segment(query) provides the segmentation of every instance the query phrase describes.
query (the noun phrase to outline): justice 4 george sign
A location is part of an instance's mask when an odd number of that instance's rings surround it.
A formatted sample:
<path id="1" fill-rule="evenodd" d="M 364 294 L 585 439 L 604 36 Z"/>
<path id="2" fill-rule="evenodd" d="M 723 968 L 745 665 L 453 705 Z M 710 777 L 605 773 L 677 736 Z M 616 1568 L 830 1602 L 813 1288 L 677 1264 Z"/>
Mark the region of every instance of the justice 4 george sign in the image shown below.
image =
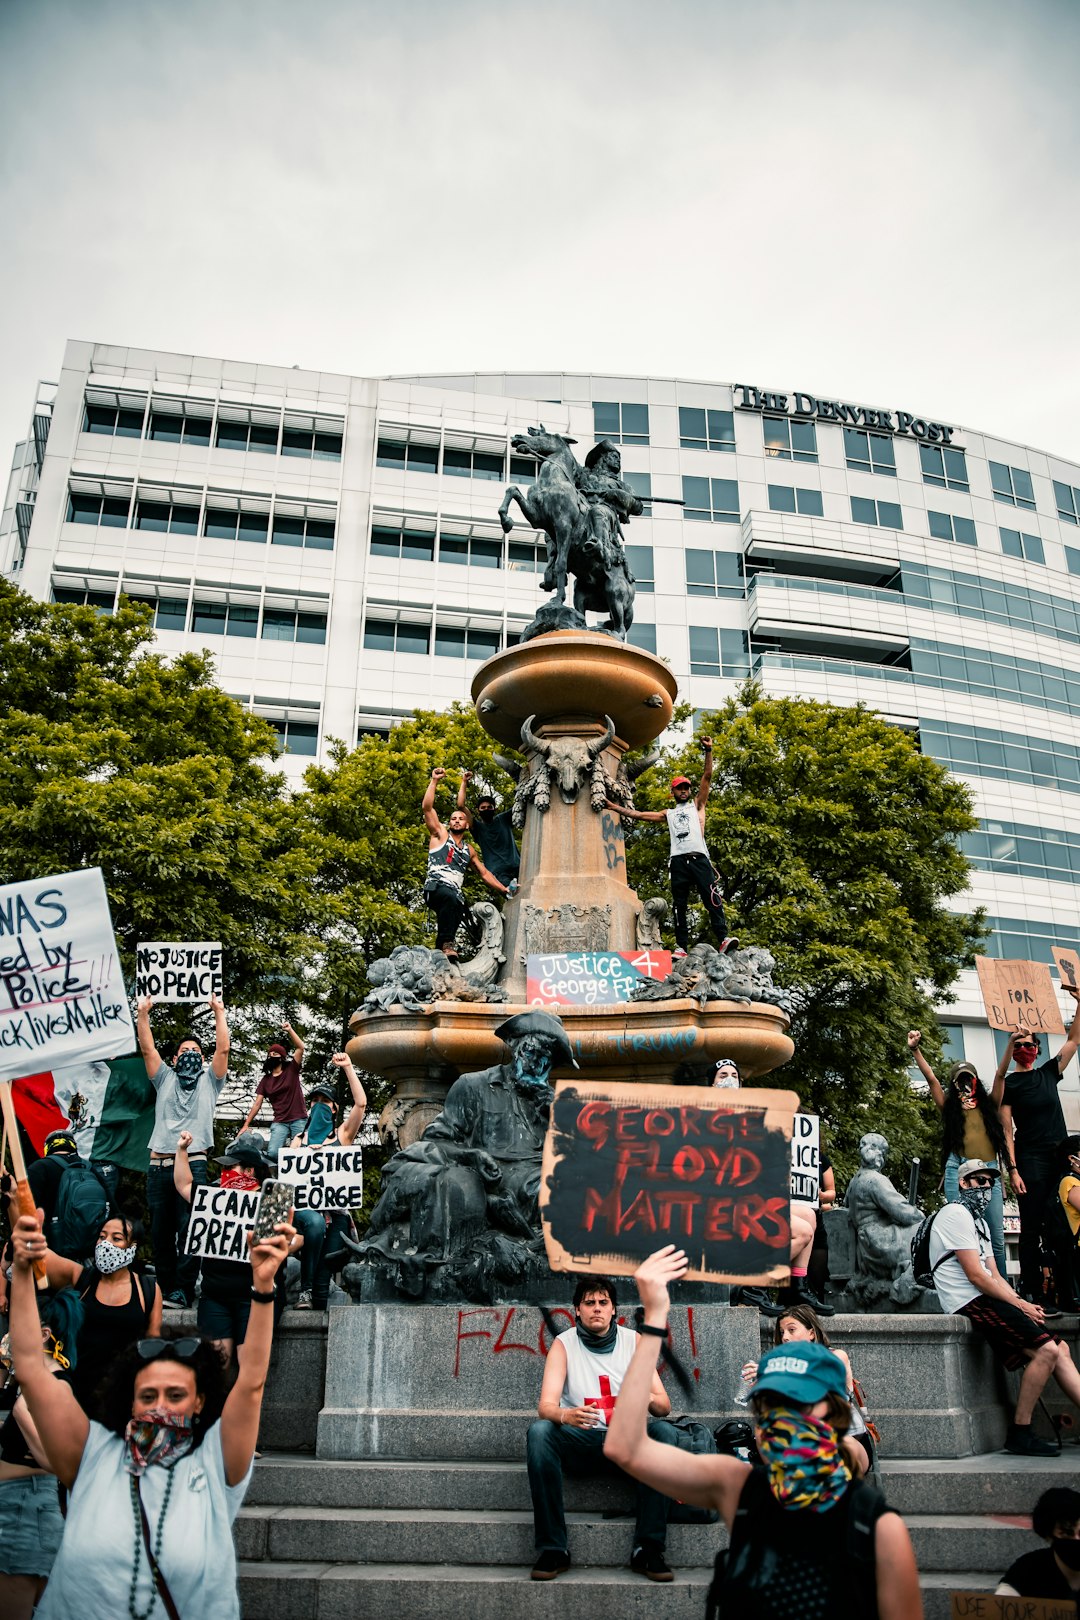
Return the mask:
<path id="1" fill-rule="evenodd" d="M 633 988 L 645 978 L 665 979 L 671 971 L 671 953 L 657 949 L 641 949 L 633 952 L 572 953 L 547 955 L 528 955 L 527 960 L 527 999 L 530 1005 L 552 1006 L 565 1005 L 604 1005 L 631 1001 Z"/>
<path id="2" fill-rule="evenodd" d="M 648 1086 L 636 1082 L 566 1082 L 557 1084 L 542 1162 L 540 1199 L 549 1264 L 553 1270 L 631 1274 L 648 1254 L 670 1242 L 686 1250 L 690 1261 L 688 1279 L 773 1284 L 787 1279 L 790 1242 L 789 1195 L 792 1123 L 799 1100 L 794 1093 L 768 1090 L 720 1091 L 702 1088 Z"/>

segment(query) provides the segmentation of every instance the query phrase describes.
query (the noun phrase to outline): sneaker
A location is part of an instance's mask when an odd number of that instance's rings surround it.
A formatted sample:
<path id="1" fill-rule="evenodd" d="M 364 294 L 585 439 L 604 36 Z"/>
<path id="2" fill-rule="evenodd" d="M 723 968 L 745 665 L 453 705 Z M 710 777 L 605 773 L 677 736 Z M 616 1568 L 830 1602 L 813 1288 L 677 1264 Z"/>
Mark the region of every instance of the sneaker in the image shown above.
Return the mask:
<path id="1" fill-rule="evenodd" d="M 776 1319 L 783 1315 L 784 1307 L 774 1302 L 765 1291 L 758 1288 L 737 1286 L 732 1288 L 729 1296 L 731 1305 L 755 1308 L 770 1318 Z"/>
<path id="2" fill-rule="evenodd" d="M 300 1310 L 310 1310 L 313 1308 L 312 1303 L 312 1294 L 311 1290 L 301 1290 L 298 1296 L 295 1309 Z"/>
<path id="3" fill-rule="evenodd" d="M 1059 1443 L 1047 1441 L 1033 1434 L 1030 1425 L 1020 1426 L 1011 1424 L 1004 1449 L 1008 1453 L 1024 1456 L 1048 1457 L 1059 1455 L 1061 1448 Z"/>
<path id="4" fill-rule="evenodd" d="M 540 1553 L 531 1571 L 531 1579 L 535 1581 L 549 1581 L 568 1571 L 572 1565 L 568 1552 L 548 1549 Z"/>
<path id="5" fill-rule="evenodd" d="M 687 951 L 681 947 L 677 947 L 672 953 L 673 960 L 684 959 L 687 955 Z"/>
<path id="6" fill-rule="evenodd" d="M 734 936 L 728 936 L 719 947 L 720 954 L 737 951 L 740 945 L 739 939 Z"/>
<path id="7" fill-rule="evenodd" d="M 670 1582 L 674 1580 L 674 1574 L 666 1561 L 662 1547 L 648 1543 L 634 1550 L 630 1562 L 630 1567 L 632 1571 L 656 1582 Z"/>
<path id="8" fill-rule="evenodd" d="M 163 1309 L 172 1310 L 185 1310 L 189 1308 L 189 1302 L 181 1291 L 174 1291 L 162 1299 Z"/>
<path id="9" fill-rule="evenodd" d="M 1046 1300 L 1042 1300 L 1038 1302 L 1042 1307 L 1045 1320 L 1059 1319 L 1063 1313 L 1056 1305 Z"/>

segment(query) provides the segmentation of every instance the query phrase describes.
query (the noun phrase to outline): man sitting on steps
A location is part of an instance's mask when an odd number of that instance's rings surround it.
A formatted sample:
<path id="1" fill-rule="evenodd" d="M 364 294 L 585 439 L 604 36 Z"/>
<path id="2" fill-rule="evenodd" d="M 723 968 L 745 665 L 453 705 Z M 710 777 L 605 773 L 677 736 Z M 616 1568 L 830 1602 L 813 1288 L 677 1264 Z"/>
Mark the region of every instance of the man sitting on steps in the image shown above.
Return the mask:
<path id="1" fill-rule="evenodd" d="M 528 1431 L 527 1460 L 538 1556 L 530 1577 L 537 1581 L 553 1579 L 570 1568 L 563 1500 L 563 1469 L 583 1473 L 612 1468 L 604 1459 L 604 1441 L 610 1417 L 637 1343 L 637 1333 L 616 1323 L 617 1302 L 614 1284 L 605 1276 L 580 1279 L 572 1299 L 578 1324 L 556 1337 L 547 1356 L 538 1406 L 539 1417 Z M 664 1557 L 669 1498 L 644 1485 L 637 1484 L 637 1518 L 630 1568 L 654 1581 L 669 1582 L 675 1578 Z M 657 1373 L 653 1375 L 647 1434 L 658 1442 L 677 1445 L 676 1429 L 661 1420 L 670 1413 L 670 1402 Z"/>

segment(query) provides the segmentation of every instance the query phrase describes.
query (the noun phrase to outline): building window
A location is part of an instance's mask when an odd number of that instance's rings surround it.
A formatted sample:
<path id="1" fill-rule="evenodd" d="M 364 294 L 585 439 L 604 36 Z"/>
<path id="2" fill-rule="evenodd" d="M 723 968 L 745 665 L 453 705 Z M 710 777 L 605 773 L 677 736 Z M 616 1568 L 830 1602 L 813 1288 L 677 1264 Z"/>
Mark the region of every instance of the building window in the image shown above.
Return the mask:
<path id="1" fill-rule="evenodd" d="M 510 478 L 512 482 L 527 483 L 535 481 L 539 468 L 538 463 L 532 458 L 510 455 Z"/>
<path id="2" fill-rule="evenodd" d="M 764 451 L 766 456 L 798 462 L 816 463 L 818 459 L 815 425 L 813 421 L 803 422 L 784 417 L 763 416 Z"/>
<path id="3" fill-rule="evenodd" d="M 990 460 L 989 464 L 994 495 L 997 500 L 1022 508 L 1035 510 L 1035 501 L 1031 477 L 1027 471 Z"/>
<path id="4" fill-rule="evenodd" d="M 1080 489 L 1055 480 L 1053 486 L 1058 516 L 1065 521 L 1075 524 L 1080 524 Z"/>
<path id="5" fill-rule="evenodd" d="M 332 550 L 334 546 L 335 532 L 335 521 L 295 516 L 275 512 L 271 537 L 271 544 L 309 549 Z"/>
<path id="6" fill-rule="evenodd" d="M 923 482 L 940 487 L 965 491 L 969 489 L 965 452 L 960 449 L 919 444 Z"/>
<path id="7" fill-rule="evenodd" d="M 846 463 L 849 469 L 896 477 L 894 447 L 891 438 L 881 435 L 845 427 L 844 436 Z"/>
<path id="8" fill-rule="evenodd" d="M 136 503 L 135 529 L 196 535 L 198 531 L 200 510 L 199 506 L 170 502 L 159 502 L 140 498 Z"/>
<path id="9" fill-rule="evenodd" d="M 435 535 L 430 533 L 377 525 L 372 528 L 370 550 L 372 555 L 394 557 L 406 561 L 434 562 Z"/>
<path id="10" fill-rule="evenodd" d="M 446 446 L 443 452 L 443 473 L 448 476 L 467 477 L 501 482 L 505 475 L 505 459 L 504 455 Z"/>
<path id="11" fill-rule="evenodd" d="M 341 432 L 320 430 L 315 426 L 291 425 L 287 416 L 282 432 L 281 453 L 283 457 L 324 460 L 341 460 L 343 439 Z"/>
<path id="12" fill-rule="evenodd" d="M 325 644 L 327 620 L 324 615 L 271 608 L 263 608 L 262 639 L 314 644 Z"/>
<path id="13" fill-rule="evenodd" d="M 130 593 L 130 600 L 147 606 L 152 609 L 154 617 L 153 621 L 155 630 L 185 631 L 187 623 L 187 599 L 160 598 Z"/>
<path id="14" fill-rule="evenodd" d="M 734 453 L 735 447 L 734 411 L 679 407 L 680 444 L 684 448 Z"/>
<path id="15" fill-rule="evenodd" d="M 368 650 L 428 655 L 430 646 L 430 624 L 367 618 L 364 624 L 364 647 Z"/>
<path id="16" fill-rule="evenodd" d="M 206 511 L 203 532 L 205 537 L 209 538 L 265 544 L 269 530 L 269 513 L 208 507 Z"/>
<path id="17" fill-rule="evenodd" d="M 497 539 L 475 535 L 457 535 L 441 533 L 439 537 L 439 562 L 498 569 L 502 566 L 503 554 L 503 542 Z"/>
<path id="18" fill-rule="evenodd" d="M 690 625 L 689 630 L 691 672 L 700 675 L 730 678 L 738 678 L 749 674 L 749 645 L 747 633 L 740 631 Z"/>
<path id="19" fill-rule="evenodd" d="M 210 416 L 199 416 L 153 409 L 151 413 L 148 438 L 155 441 L 208 447 L 210 443 L 212 421 Z"/>
<path id="20" fill-rule="evenodd" d="M 823 505 L 821 492 L 817 490 L 773 485 L 767 485 L 769 507 L 772 511 L 795 513 L 802 515 L 823 516 Z"/>
<path id="21" fill-rule="evenodd" d="M 639 621 L 635 621 L 628 630 L 626 639 L 628 644 L 656 655 L 657 650 L 656 633 L 656 624 Z"/>
<path id="22" fill-rule="evenodd" d="M 693 549 L 685 551 L 685 568 L 688 595 L 715 597 L 742 597 L 744 593 L 743 559 L 740 553 Z"/>
<path id="23" fill-rule="evenodd" d="M 852 520 L 857 523 L 899 530 L 903 528 L 901 507 L 897 503 L 850 496 Z"/>
<path id="24" fill-rule="evenodd" d="M 971 519 L 957 515 L 928 511 L 928 524 L 931 537 L 970 546 L 977 546 L 977 541 L 975 525 Z"/>
<path id="25" fill-rule="evenodd" d="M 1080 576 L 1080 549 L 1074 548 L 1066 545 L 1064 549 L 1067 569 L 1071 574 Z"/>
<path id="26" fill-rule="evenodd" d="M 525 541 L 517 541 L 510 539 L 507 544 L 507 569 L 525 572 L 542 573 L 546 567 L 546 547 L 541 543 L 532 543 Z"/>
<path id="27" fill-rule="evenodd" d="M 1060 665 L 1046 665 L 1003 652 L 996 645 L 992 650 L 923 640 L 913 637 L 910 644 L 910 660 L 913 677 L 916 682 L 1080 716 L 1080 690 L 1074 690 L 1067 671 Z"/>
<path id="28" fill-rule="evenodd" d="M 635 579 L 637 591 L 641 593 L 653 593 L 655 588 L 654 550 L 651 546 L 635 545 L 625 545 L 625 552 L 628 565 Z"/>
<path id="29" fill-rule="evenodd" d="M 919 731 L 922 750 L 960 775 L 979 775 L 1072 793 L 1080 794 L 1080 748 L 1052 739 L 999 731 L 958 722 L 920 720 Z"/>
<path id="30" fill-rule="evenodd" d="M 87 403 L 84 410 L 82 432 L 111 436 L 140 438 L 143 431 L 144 409 L 131 409 L 114 406 L 95 405 Z"/>
<path id="31" fill-rule="evenodd" d="M 1002 551 L 1005 555 L 1036 564 L 1046 564 L 1042 541 L 1040 537 L 1000 527 L 999 531 Z"/>
<path id="32" fill-rule="evenodd" d="M 115 605 L 115 592 L 80 588 L 54 587 L 51 594 L 53 603 L 60 605 L 82 605 L 94 607 L 100 614 L 107 616 L 113 613 Z"/>
<path id="33" fill-rule="evenodd" d="M 501 650 L 501 633 L 495 630 L 466 629 L 438 624 L 435 629 L 434 656 L 450 657 L 474 660 L 485 660 Z"/>
<path id="34" fill-rule="evenodd" d="M 906 562 L 902 566 L 903 592 L 911 605 L 1019 628 L 1024 634 L 1053 635 L 1075 644 L 1080 642 L 1080 604 L 1056 592 L 1038 590 L 944 569 Z"/>
<path id="35" fill-rule="evenodd" d="M 98 526 L 127 527 L 130 508 L 130 496 L 116 497 L 70 492 L 67 515 L 68 522 Z"/>
<path id="36" fill-rule="evenodd" d="M 438 446 L 433 444 L 408 443 L 380 438 L 377 445 L 376 467 L 412 472 L 436 473 L 438 469 Z"/>
<path id="37" fill-rule="evenodd" d="M 649 409 L 648 405 L 612 402 L 593 402 L 594 432 L 598 439 L 607 438 L 626 445 L 646 445 L 650 444 Z"/>
<path id="38" fill-rule="evenodd" d="M 279 421 L 265 422 L 226 418 L 219 416 L 216 439 L 217 448 L 243 452 L 253 452 L 276 455 L 278 450 L 279 432 Z"/>
<path id="39" fill-rule="evenodd" d="M 195 600 L 192 607 L 191 631 L 198 634 L 221 634 L 250 639 L 257 637 L 259 613 L 257 606 L 206 602 Z"/>
<path id="40" fill-rule="evenodd" d="M 277 736 L 277 752 L 313 756 L 317 754 L 318 742 L 318 724 L 310 722 L 269 718 L 268 722 L 273 728 Z"/>
<path id="41" fill-rule="evenodd" d="M 632 472 L 623 470 L 621 475 L 623 480 L 637 496 L 644 498 L 652 497 L 651 481 L 651 474 L 647 472 Z"/>
<path id="42" fill-rule="evenodd" d="M 734 480 L 683 476 L 682 481 L 684 508 L 684 517 L 689 520 L 735 523 L 740 522 L 738 482 Z"/>

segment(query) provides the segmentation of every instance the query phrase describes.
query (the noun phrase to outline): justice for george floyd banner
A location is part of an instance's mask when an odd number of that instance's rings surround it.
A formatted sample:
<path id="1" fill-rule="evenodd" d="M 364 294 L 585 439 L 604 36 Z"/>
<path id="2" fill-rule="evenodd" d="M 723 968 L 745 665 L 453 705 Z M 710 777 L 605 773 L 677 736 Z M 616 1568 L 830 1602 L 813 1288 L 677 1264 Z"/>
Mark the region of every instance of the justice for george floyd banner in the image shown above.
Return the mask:
<path id="1" fill-rule="evenodd" d="M 794 1117 L 791 1144 L 790 1198 L 818 1207 L 820 1192 L 820 1116 L 797 1112 Z"/>
<path id="2" fill-rule="evenodd" d="M 671 973 L 672 954 L 664 950 L 641 949 L 632 952 L 572 953 L 528 956 L 526 996 L 530 1005 L 550 1006 L 569 1005 L 604 1005 L 631 1001 L 633 988 L 645 978 L 662 980 Z"/>
<path id="3" fill-rule="evenodd" d="M 185 1251 L 188 1255 L 229 1261 L 246 1262 L 251 1257 L 247 1239 L 253 1228 L 261 1191 L 217 1186 L 198 1185 L 192 1188 L 191 1212 L 187 1230 Z"/>
<path id="4" fill-rule="evenodd" d="M 788 1279 L 790 1244 L 789 1195 L 792 1123 L 799 1100 L 794 1092 L 654 1086 L 631 1082 L 558 1082 L 542 1159 L 540 1202 L 548 1260 L 552 1270 L 630 1275 L 655 1249 L 672 1242 L 688 1252 L 690 1280 L 774 1285 Z"/>
<path id="5" fill-rule="evenodd" d="M 294 1207 L 299 1210 L 306 1209 L 323 1212 L 332 1212 L 361 1208 L 363 1199 L 362 1149 L 358 1146 L 347 1147 L 329 1145 L 316 1147 L 302 1147 L 281 1149 L 278 1158 L 277 1178 L 295 1187 Z"/>
<path id="6" fill-rule="evenodd" d="M 207 1001 L 212 995 L 221 996 L 223 992 L 222 965 L 222 945 L 217 942 L 184 943 L 166 942 L 138 943 L 136 954 L 136 997 L 149 996 L 158 1002 L 176 1004 Z"/>
<path id="7" fill-rule="evenodd" d="M 1065 1030 L 1057 1000 L 1057 994 L 1047 964 L 1016 960 L 1003 960 L 979 956 L 975 958 L 988 1023 L 993 1028 L 1014 1033 L 1025 1031 L 1065 1034 Z"/>
<path id="8" fill-rule="evenodd" d="M 0 1080 L 36 1073 L 83 1059 L 102 1059 L 133 1050 L 135 1039 L 102 873 L 97 868 L 0 886 Z"/>

